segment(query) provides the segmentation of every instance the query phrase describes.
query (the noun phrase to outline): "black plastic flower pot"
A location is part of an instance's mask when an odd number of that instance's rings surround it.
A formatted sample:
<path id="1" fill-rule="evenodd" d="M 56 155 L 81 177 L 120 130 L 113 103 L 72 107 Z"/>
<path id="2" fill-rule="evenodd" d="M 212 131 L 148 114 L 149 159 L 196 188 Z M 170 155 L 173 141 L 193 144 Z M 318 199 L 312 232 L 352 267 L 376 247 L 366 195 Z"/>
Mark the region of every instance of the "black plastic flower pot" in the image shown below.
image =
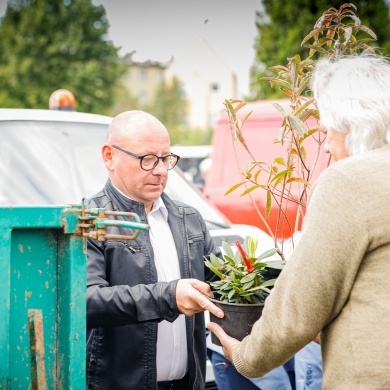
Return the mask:
<path id="1" fill-rule="evenodd" d="M 216 323 L 221 326 L 228 335 L 237 339 L 240 341 L 246 336 L 250 334 L 254 324 L 260 317 L 265 303 L 253 304 L 243 304 L 222 302 L 213 298 L 209 298 L 213 303 L 224 311 L 224 318 L 219 318 L 215 316 L 210 312 L 210 321 Z M 212 333 L 212 342 L 217 345 L 221 346 L 219 339 Z"/>

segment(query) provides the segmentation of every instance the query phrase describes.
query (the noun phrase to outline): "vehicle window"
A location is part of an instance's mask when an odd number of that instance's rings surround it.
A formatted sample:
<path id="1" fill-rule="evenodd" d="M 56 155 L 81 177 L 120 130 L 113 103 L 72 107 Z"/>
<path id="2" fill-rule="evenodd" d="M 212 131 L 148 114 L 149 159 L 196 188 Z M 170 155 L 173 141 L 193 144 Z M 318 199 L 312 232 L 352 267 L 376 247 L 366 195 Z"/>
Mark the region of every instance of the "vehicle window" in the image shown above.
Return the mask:
<path id="1" fill-rule="evenodd" d="M 107 125 L 83 123 L 49 122 L 41 121 L 2 121 L 0 125 L 0 180 L 2 184 L 0 196 L 0 204 L 22 204 L 27 205 L 80 203 L 82 198 L 93 194 L 102 187 L 106 179 L 105 169 L 100 154 L 100 149 L 105 140 Z"/>

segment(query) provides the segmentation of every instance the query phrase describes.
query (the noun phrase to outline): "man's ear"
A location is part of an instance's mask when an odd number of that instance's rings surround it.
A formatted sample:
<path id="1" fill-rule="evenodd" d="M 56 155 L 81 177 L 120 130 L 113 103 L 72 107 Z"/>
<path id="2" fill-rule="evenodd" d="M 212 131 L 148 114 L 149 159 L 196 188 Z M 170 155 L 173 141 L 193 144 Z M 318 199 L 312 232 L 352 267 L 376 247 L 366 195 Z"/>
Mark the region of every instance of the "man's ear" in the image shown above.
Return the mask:
<path id="1" fill-rule="evenodd" d="M 112 146 L 108 145 L 109 144 L 104 144 L 101 151 L 104 163 L 106 167 L 109 171 L 113 171 L 115 163 L 114 162 L 114 154 Z"/>

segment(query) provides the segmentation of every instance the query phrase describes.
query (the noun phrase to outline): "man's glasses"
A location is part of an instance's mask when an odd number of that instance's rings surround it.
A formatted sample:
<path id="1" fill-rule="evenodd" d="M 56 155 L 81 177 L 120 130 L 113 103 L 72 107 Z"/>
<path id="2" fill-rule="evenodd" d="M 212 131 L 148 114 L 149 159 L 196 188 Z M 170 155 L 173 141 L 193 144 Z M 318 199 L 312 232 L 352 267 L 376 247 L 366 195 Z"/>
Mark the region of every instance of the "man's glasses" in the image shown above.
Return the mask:
<path id="1" fill-rule="evenodd" d="M 112 147 L 123 152 L 140 160 L 140 167 L 144 170 L 149 171 L 154 169 L 158 164 L 160 160 L 162 161 L 167 170 L 169 170 L 175 167 L 177 163 L 180 158 L 178 155 L 172 154 L 165 156 L 160 157 L 156 155 L 152 154 L 148 154 L 141 156 L 121 148 L 113 144 Z"/>

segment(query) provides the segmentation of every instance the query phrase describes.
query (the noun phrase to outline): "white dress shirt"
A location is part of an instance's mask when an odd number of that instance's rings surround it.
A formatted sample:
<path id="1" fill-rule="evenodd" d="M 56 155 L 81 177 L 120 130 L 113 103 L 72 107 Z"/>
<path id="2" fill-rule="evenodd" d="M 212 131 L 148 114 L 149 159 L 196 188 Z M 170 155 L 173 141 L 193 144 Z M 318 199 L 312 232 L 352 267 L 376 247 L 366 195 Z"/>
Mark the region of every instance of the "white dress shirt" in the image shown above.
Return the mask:
<path id="1" fill-rule="evenodd" d="M 158 324 L 157 353 L 157 381 L 163 381 L 179 379 L 183 377 L 187 371 L 188 356 L 187 355 L 187 341 L 185 323 L 185 317 L 182 313 L 173 323 L 164 320 Z M 150 234 L 151 242 L 154 252 L 155 265 L 157 269 L 158 281 L 171 281 L 181 278 L 177 253 L 171 230 L 168 224 L 168 212 L 161 198 L 154 202 L 152 211 L 148 215 L 148 222 L 150 226 Z"/>

